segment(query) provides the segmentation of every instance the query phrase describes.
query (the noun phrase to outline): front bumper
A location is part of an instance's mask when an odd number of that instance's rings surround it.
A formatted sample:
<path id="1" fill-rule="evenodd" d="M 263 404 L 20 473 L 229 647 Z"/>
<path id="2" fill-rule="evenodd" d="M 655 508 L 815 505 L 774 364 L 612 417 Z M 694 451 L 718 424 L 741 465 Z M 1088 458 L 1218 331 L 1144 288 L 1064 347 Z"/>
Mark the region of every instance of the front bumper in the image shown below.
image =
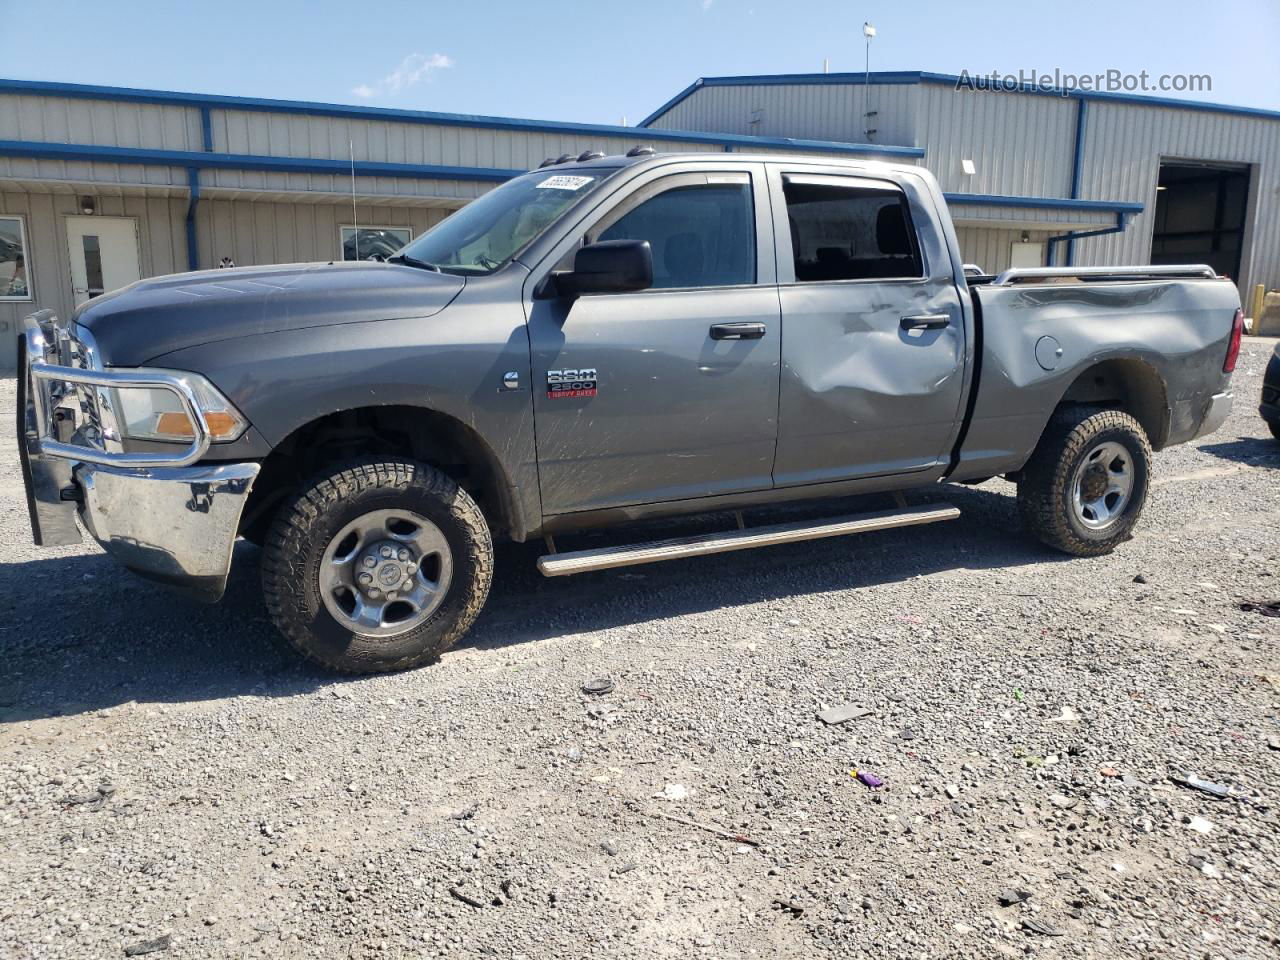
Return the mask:
<path id="1" fill-rule="evenodd" d="M 1229 392 L 1224 392 L 1212 396 L 1205 414 L 1193 439 L 1197 439 L 1215 432 L 1225 423 L 1231 412 L 1233 404 L 1233 394 Z"/>
<path id="2" fill-rule="evenodd" d="M 198 436 L 190 449 L 176 456 L 135 455 L 113 449 L 111 424 L 103 424 L 100 406 L 84 394 L 104 384 L 115 388 L 132 385 L 128 375 L 97 369 L 81 359 L 87 351 L 66 345 L 67 331 L 51 318 L 37 316 L 19 341 L 18 444 L 34 539 L 38 546 L 77 544 L 81 539 L 76 516 L 93 537 L 127 568 L 143 576 L 166 583 L 208 603 L 218 600 L 224 592 L 241 514 L 261 465 L 256 463 L 192 464 L 208 447 L 208 436 Z M 194 398 L 179 380 L 149 376 L 138 378 L 147 389 L 170 389 L 190 404 L 192 423 L 204 423 Z M 62 365 L 49 361 L 70 357 Z"/>
<path id="3" fill-rule="evenodd" d="M 215 602 L 223 596 L 231 564 L 231 555 L 244 505 L 260 468 L 255 462 L 182 468 L 120 469 L 80 463 L 73 471 L 74 481 L 82 496 L 79 517 L 92 536 L 127 568 L 144 577 L 174 586 L 202 601 Z"/>

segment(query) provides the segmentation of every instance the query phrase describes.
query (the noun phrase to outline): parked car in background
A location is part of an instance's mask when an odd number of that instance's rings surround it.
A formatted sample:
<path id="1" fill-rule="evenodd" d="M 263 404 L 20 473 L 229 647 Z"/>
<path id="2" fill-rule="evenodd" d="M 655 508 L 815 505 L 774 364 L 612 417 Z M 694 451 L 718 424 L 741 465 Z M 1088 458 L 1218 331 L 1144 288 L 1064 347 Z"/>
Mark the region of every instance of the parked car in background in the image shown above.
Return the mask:
<path id="1" fill-rule="evenodd" d="M 485 194 L 383 262 L 274 266 L 153 278 L 90 301 L 69 318 L 35 314 L 19 342 L 21 453 L 36 542 L 50 545 L 78 541 L 77 519 L 128 568 L 215 601 L 223 592 L 238 534 L 262 545 L 263 590 L 272 619 L 301 654 L 338 671 L 389 671 L 429 662 L 466 632 L 486 599 L 494 569 L 493 537 L 545 538 L 550 552 L 538 565 L 549 576 L 951 519 L 951 505 L 907 506 L 902 491 L 1003 476 L 1015 482 L 1026 527 L 1046 544 L 1078 556 L 1103 555 L 1130 537 L 1149 489 L 1152 451 L 1215 431 L 1227 417 L 1243 321 L 1236 287 L 1204 266 L 1012 269 L 996 277 L 966 275 L 944 198 L 932 174 L 918 166 L 730 153 L 661 156 L 640 148 L 623 157 L 594 154 L 546 164 Z M 722 512 L 737 523 L 706 537 L 560 552 L 555 537 L 651 517 Z M 746 525 L 744 507 L 892 491 L 897 509 L 795 524 Z"/>
<path id="2" fill-rule="evenodd" d="M 1273 436 L 1280 441 L 1280 343 L 1278 343 L 1265 371 L 1259 412 L 1268 425 Z"/>

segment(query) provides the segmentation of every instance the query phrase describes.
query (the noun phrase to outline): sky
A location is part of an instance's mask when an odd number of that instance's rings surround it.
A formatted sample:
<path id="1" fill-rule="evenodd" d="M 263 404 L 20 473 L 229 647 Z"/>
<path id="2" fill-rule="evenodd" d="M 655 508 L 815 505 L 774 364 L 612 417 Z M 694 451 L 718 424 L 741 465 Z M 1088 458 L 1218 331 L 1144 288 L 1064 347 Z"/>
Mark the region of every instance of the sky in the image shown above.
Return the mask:
<path id="1" fill-rule="evenodd" d="M 863 22 L 872 22 L 871 69 L 981 74 L 1023 71 L 1089 73 L 1209 74 L 1213 88 L 1182 97 L 1280 110 L 1280 0 L 1114 0 L 1106 4 L 973 0 L 856 1 L 844 0 L 537 0 L 324 2 L 211 0 L 205 2 L 0 0 L 0 76 L 4 77 L 594 123 L 636 123 L 700 76 L 807 72 L 863 70 Z"/>

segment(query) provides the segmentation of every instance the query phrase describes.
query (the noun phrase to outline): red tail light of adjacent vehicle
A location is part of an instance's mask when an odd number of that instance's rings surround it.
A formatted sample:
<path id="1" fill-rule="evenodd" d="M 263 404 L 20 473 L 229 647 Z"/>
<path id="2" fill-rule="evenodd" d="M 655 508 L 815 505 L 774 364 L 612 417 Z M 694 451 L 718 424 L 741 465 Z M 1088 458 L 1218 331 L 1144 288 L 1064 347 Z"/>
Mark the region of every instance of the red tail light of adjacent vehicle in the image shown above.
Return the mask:
<path id="1" fill-rule="evenodd" d="M 1231 334 L 1227 352 L 1223 366 L 1223 371 L 1230 374 L 1235 369 L 1240 349 L 1243 330 L 1243 310 L 1238 308 L 1234 315 Z"/>

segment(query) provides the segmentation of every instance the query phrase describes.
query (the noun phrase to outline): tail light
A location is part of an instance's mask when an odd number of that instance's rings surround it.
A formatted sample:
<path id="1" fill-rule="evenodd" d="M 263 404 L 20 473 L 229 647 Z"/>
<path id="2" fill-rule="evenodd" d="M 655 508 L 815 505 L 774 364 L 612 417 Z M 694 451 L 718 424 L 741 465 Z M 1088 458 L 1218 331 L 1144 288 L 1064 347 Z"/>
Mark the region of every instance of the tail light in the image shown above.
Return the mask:
<path id="1" fill-rule="evenodd" d="M 1223 366 L 1223 371 L 1230 374 L 1235 369 L 1240 349 L 1243 330 L 1243 310 L 1238 308 L 1233 317 L 1231 334 L 1227 352 Z"/>

